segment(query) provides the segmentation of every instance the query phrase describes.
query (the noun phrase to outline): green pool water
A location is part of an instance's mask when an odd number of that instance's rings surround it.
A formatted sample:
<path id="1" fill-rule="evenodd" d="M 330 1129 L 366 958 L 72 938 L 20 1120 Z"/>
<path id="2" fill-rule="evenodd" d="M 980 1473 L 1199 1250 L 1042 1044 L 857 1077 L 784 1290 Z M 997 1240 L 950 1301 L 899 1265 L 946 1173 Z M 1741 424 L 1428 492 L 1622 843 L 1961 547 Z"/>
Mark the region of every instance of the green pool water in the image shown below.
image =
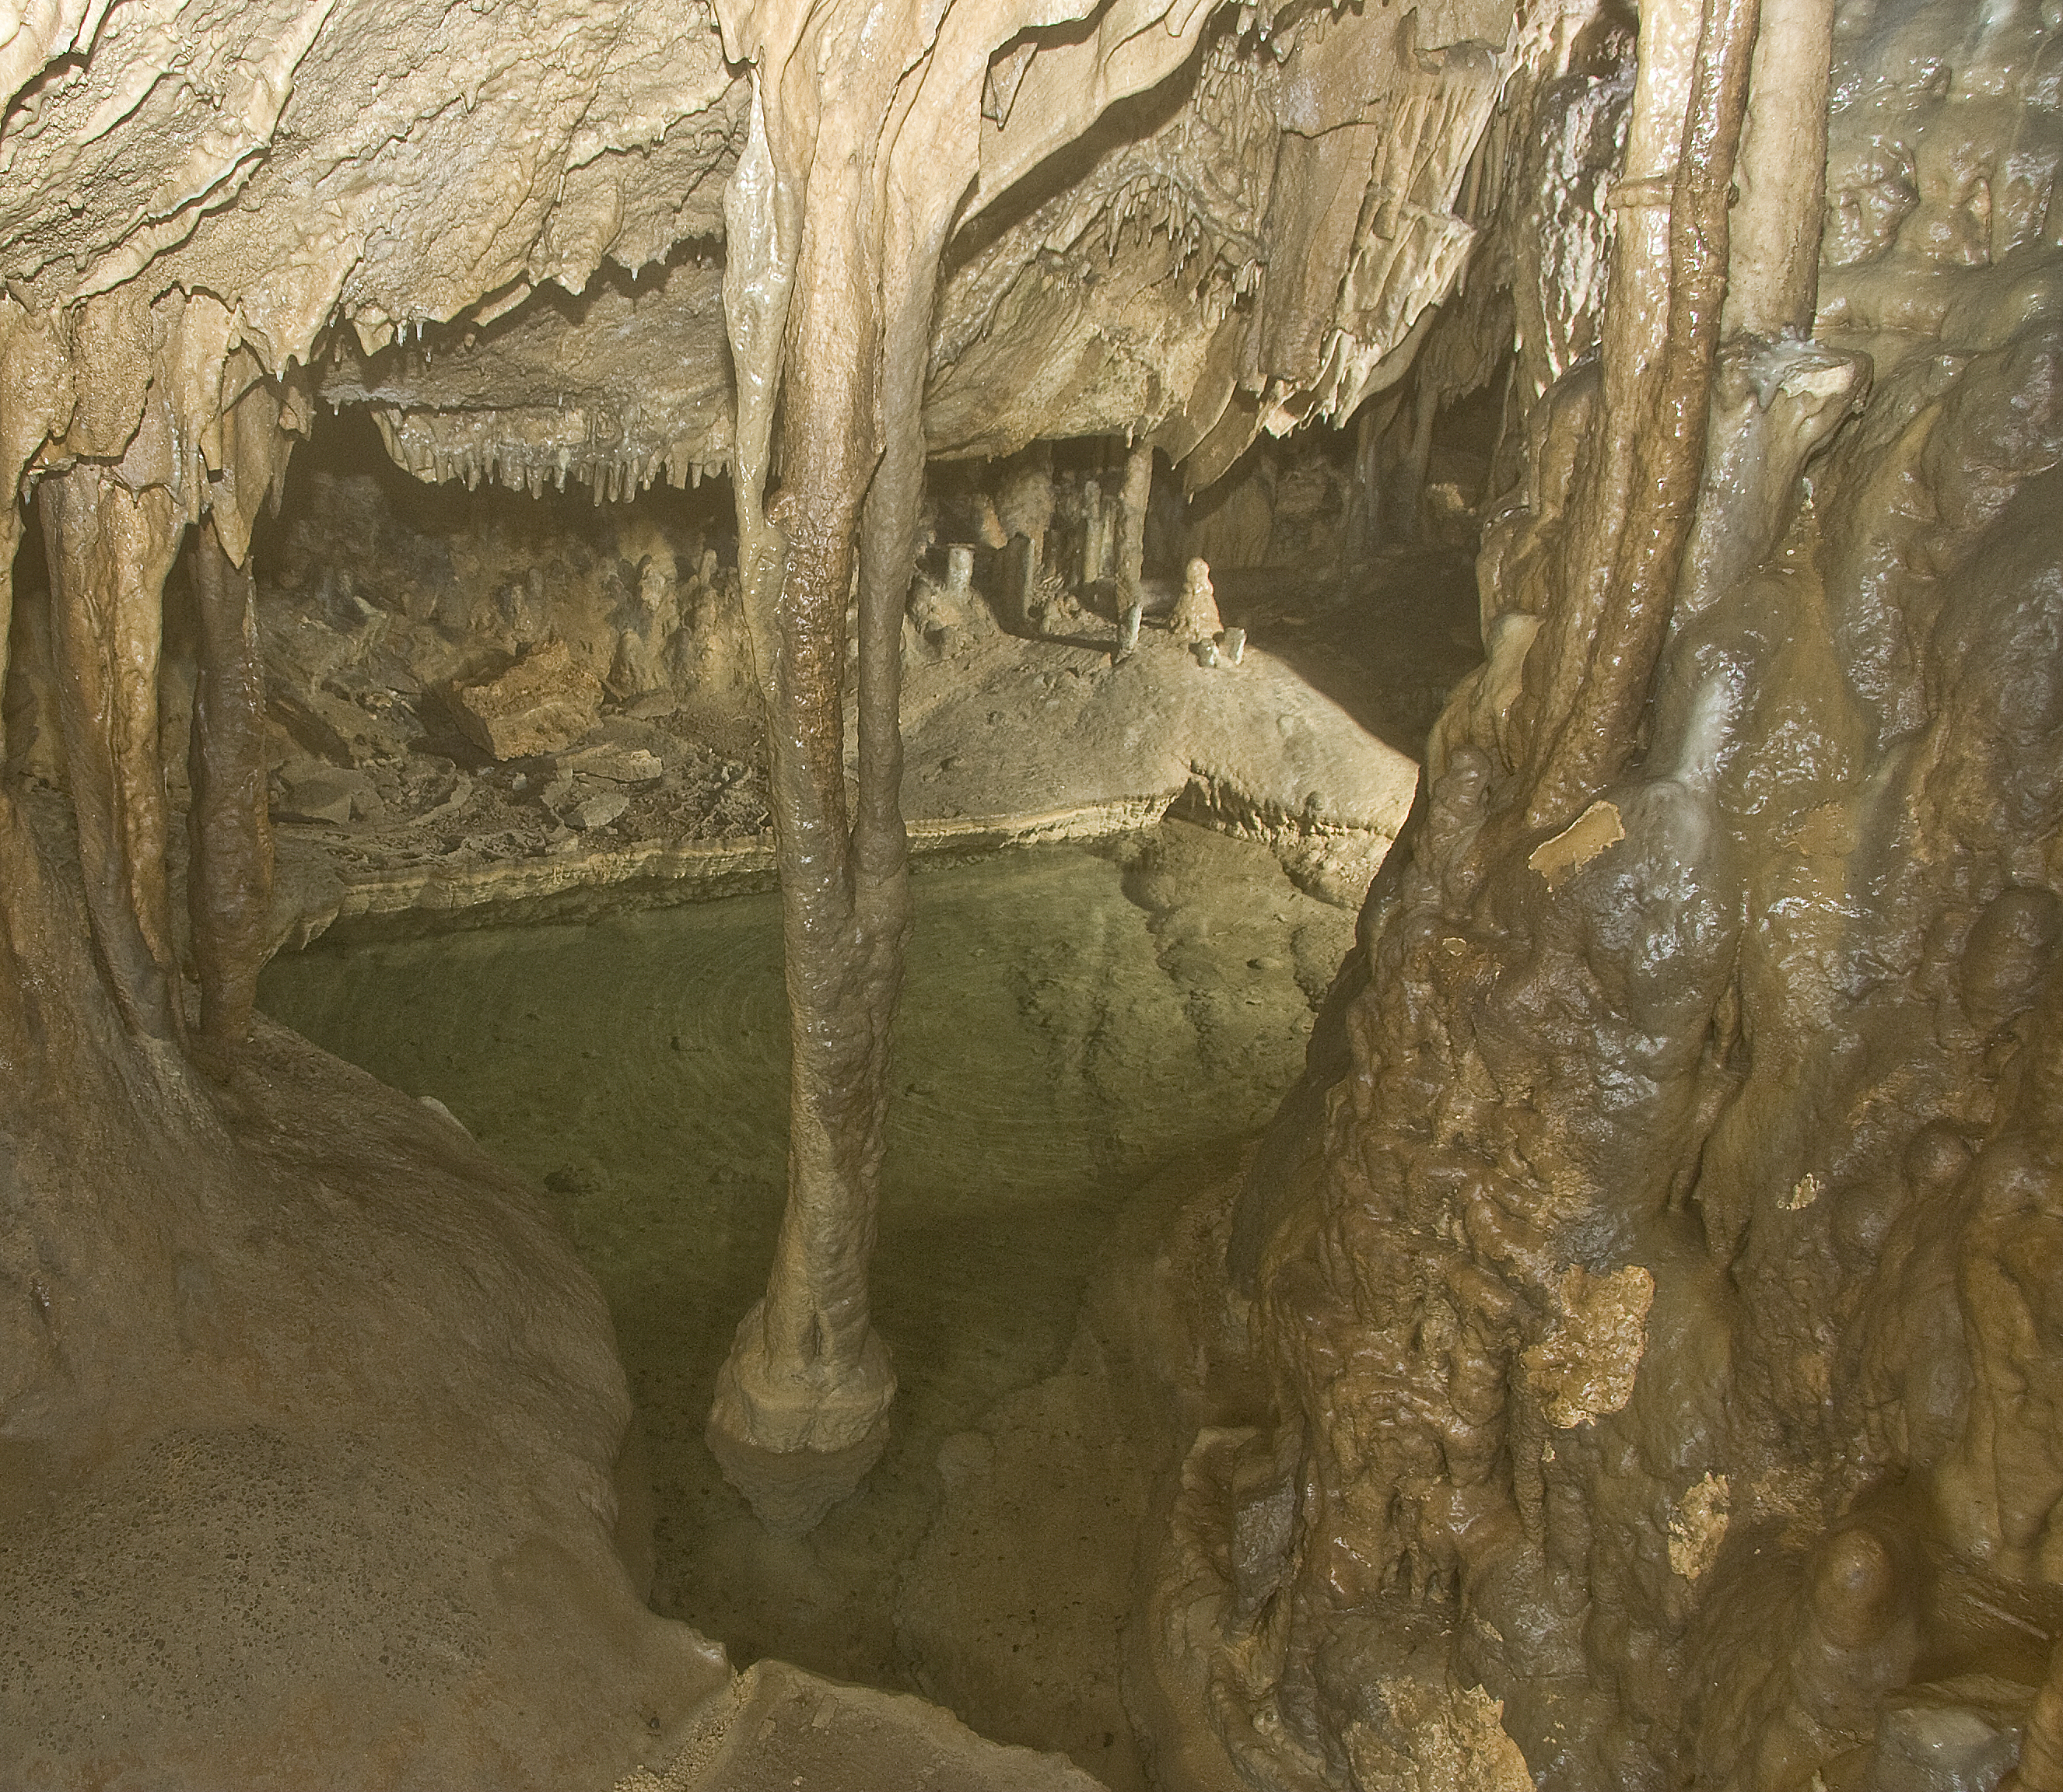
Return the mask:
<path id="1" fill-rule="evenodd" d="M 937 1496 L 937 1448 L 1007 1393 L 1051 1372 L 1065 1352 L 1088 1276 L 1128 1195 L 1172 1163 L 1218 1150 L 1261 1125 L 1301 1063 L 1312 966 L 1342 949 L 1348 921 L 1294 891 L 1260 848 L 1164 829 L 1201 880 L 1186 898 L 1153 838 L 1106 850 L 1044 848 L 916 874 L 916 929 L 895 1037 L 895 1087 L 874 1284 L 876 1324 L 894 1352 L 900 1384 L 894 1442 L 867 1488 L 803 1541 L 769 1538 L 722 1479 L 700 1436 L 715 1375 L 738 1320 L 762 1289 L 784 1188 L 786 1041 L 777 900 L 772 894 L 621 914 L 593 924 L 481 930 L 393 942 L 315 946 L 267 969 L 260 1000 L 271 1015 L 412 1095 L 435 1095 L 490 1150 L 539 1183 L 610 1301 L 653 1470 L 658 1561 L 654 1603 L 724 1641 L 740 1662 L 771 1653 L 846 1678 L 907 1682 L 894 1637 L 895 1574 L 919 1542 Z"/>

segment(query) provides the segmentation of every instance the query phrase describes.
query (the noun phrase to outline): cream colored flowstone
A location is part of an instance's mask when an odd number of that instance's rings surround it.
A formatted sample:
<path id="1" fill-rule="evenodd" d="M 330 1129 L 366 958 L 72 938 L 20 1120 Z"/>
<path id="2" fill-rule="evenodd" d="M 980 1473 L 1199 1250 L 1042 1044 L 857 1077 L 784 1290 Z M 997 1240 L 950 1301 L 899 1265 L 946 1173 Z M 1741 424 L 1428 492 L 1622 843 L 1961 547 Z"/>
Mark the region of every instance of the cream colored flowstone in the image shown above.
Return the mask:
<path id="1" fill-rule="evenodd" d="M 941 260 L 950 229 L 1083 130 L 1112 102 L 1157 82 L 1189 57 L 1209 8 L 1144 6 L 1133 31 L 1160 19 L 1164 29 L 1096 47 L 1085 63 L 1060 48 L 1049 105 L 1023 111 L 1014 130 L 983 121 L 983 101 L 994 54 L 1027 31 L 1059 22 L 1026 0 L 964 0 L 939 12 L 909 0 L 886 14 L 847 0 L 809 8 L 718 8 L 727 54 L 754 66 L 748 140 L 726 193 L 725 315 L 737 379 L 735 488 L 745 614 L 767 717 L 790 1024 L 789 1191 L 765 1297 L 744 1319 L 719 1381 L 706 1435 L 726 1474 L 771 1527 L 804 1531 L 859 1485 L 884 1448 L 895 1376 L 871 1320 L 867 1282 L 879 1192 L 890 1032 L 911 922 L 907 838 L 899 807 L 901 628 L 914 564 L 926 452 L 922 412 Z M 843 737 L 847 609 L 858 585 L 858 795 L 847 804 Z M 778 448 L 779 491 L 768 496 Z"/>

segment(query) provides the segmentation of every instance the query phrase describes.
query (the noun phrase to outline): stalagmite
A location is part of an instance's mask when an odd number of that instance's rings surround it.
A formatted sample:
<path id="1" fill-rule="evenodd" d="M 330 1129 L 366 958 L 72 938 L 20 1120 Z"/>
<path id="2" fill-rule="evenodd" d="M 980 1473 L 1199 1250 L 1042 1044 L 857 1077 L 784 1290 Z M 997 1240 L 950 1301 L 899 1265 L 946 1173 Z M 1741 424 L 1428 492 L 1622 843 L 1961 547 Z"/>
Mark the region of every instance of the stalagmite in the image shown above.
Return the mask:
<path id="1" fill-rule="evenodd" d="M 1117 551 L 1118 603 L 1121 613 L 1140 603 L 1146 517 L 1152 484 L 1153 450 L 1150 444 L 1139 443 L 1128 449 L 1120 500 L 1120 536 Z"/>
<path id="2" fill-rule="evenodd" d="M 191 846 L 187 887 L 193 958 L 200 990 L 200 1039 L 214 1047 L 235 1047 L 251 1026 L 259 970 L 263 962 L 272 879 L 264 738 L 264 678 L 259 652 L 255 587 L 247 552 L 242 566 L 231 560 L 211 516 L 195 530 L 190 562 L 199 619 L 199 659 L 189 759 L 192 802 L 187 820 Z"/>
<path id="3" fill-rule="evenodd" d="M 158 484 L 131 491 L 116 472 L 85 463 L 43 480 L 38 492 L 50 572 L 54 641 L 61 670 L 58 705 L 95 942 L 127 1025 L 151 1039 L 171 1041 L 180 1035 L 165 869 L 167 802 L 159 753 L 157 684 L 163 586 L 183 529 L 173 494 Z"/>
<path id="4" fill-rule="evenodd" d="M 1175 641 L 1186 644 L 1212 643 L 1223 626 L 1208 563 L 1200 558 L 1192 558 L 1185 568 L 1182 588 L 1168 625 Z"/>

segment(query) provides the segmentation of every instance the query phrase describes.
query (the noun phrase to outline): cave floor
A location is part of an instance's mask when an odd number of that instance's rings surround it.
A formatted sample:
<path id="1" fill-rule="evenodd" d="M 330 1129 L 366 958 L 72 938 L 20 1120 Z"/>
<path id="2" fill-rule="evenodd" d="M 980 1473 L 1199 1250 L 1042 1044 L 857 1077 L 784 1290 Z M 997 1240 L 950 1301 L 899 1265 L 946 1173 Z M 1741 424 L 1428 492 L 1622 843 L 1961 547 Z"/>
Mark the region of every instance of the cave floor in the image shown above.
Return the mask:
<path id="1" fill-rule="evenodd" d="M 1449 688 L 1479 658 L 1470 566 L 1450 550 L 1397 548 L 1345 573 L 1271 568 L 1225 573 L 1218 581 L 1223 619 L 1249 635 L 1245 664 L 1206 669 L 1150 619 L 1134 656 L 1116 657 L 1116 624 L 1090 610 L 1055 638 L 1020 638 L 985 624 L 939 652 L 913 651 L 906 679 L 904 807 L 919 853 L 1113 833 L 1155 819 L 1186 791 L 1237 824 L 1305 831 L 1314 841 L 1299 881 L 1350 902 L 1410 803 L 1414 758 Z M 351 818 L 311 821 L 275 810 L 280 868 L 274 926 L 280 940 L 300 942 L 341 915 L 500 905 L 511 919 L 600 906 L 588 894 L 607 888 L 629 900 L 674 901 L 766 885 L 773 860 L 762 775 L 750 748 L 710 735 L 698 709 L 665 701 L 616 705 L 561 753 L 496 763 L 444 736 L 340 773 Z"/>
<path id="2" fill-rule="evenodd" d="M 1482 647 L 1474 558 L 1447 546 L 1397 546 L 1379 551 L 1361 566 L 1336 572 L 1269 567 L 1214 574 L 1220 610 L 1228 625 L 1245 627 L 1252 647 L 1271 654 L 1390 748 L 1416 759 L 1453 684 L 1481 661 Z"/>

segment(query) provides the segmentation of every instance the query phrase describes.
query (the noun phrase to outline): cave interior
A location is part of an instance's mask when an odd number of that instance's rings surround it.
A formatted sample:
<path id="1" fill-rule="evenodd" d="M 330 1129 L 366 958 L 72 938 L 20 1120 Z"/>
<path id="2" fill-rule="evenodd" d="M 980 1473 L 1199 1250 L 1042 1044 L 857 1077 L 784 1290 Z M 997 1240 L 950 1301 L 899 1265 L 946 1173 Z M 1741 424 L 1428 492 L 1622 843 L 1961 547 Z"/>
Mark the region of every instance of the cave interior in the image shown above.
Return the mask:
<path id="1" fill-rule="evenodd" d="M 2063 1792 L 2063 13 L 2049 0 L 35 0 L 0 35 L 0 1788 L 985 1789 L 1002 1792 Z"/>

